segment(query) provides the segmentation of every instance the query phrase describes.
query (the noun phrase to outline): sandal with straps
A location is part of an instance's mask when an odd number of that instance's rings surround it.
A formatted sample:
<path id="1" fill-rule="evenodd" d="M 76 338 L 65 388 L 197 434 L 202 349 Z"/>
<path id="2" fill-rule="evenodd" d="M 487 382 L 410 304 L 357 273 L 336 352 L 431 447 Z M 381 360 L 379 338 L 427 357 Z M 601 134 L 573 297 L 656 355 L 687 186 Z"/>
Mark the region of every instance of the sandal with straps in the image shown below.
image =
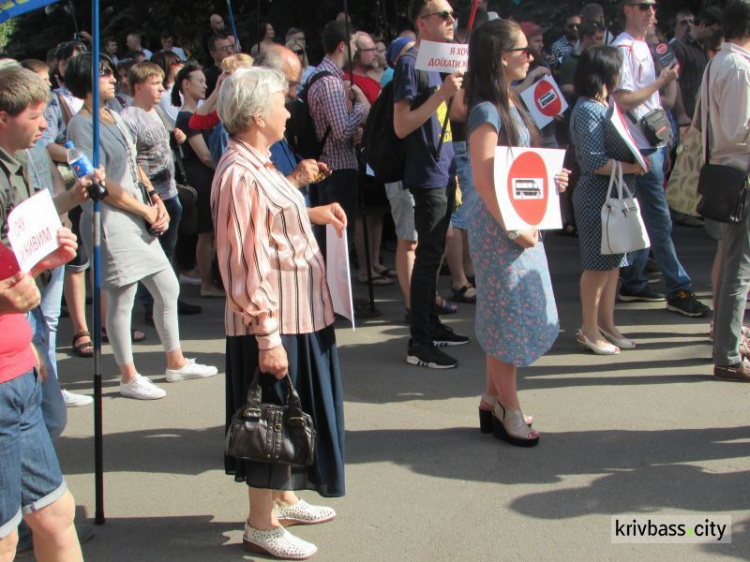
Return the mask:
<path id="1" fill-rule="evenodd" d="M 539 442 L 539 436 L 533 437 L 529 436 L 534 432 L 525 422 L 521 410 L 516 410 L 506 409 L 498 400 L 492 412 L 493 434 L 495 438 L 505 441 L 510 444 L 521 447 L 535 447 Z"/>
<path id="2" fill-rule="evenodd" d="M 484 434 L 493 433 L 492 413 L 492 409 L 487 410 L 480 407 L 479 410 L 480 432 Z M 482 394 L 481 401 L 493 408 L 498 402 L 497 397 L 487 394 Z M 531 415 L 524 416 L 526 424 L 530 427 L 532 427 L 534 419 Z"/>
<path id="3" fill-rule="evenodd" d="M 72 348 L 75 355 L 82 358 L 89 358 L 94 356 L 94 350 L 93 342 L 91 339 L 91 335 L 89 331 L 84 330 L 74 334 L 72 341 Z M 88 341 L 80 342 L 77 341 L 87 337 Z"/>
<path id="4" fill-rule="evenodd" d="M 477 295 L 476 290 L 470 283 L 458 289 L 453 289 L 450 299 L 455 302 L 461 302 L 471 304 L 476 304 Z"/>

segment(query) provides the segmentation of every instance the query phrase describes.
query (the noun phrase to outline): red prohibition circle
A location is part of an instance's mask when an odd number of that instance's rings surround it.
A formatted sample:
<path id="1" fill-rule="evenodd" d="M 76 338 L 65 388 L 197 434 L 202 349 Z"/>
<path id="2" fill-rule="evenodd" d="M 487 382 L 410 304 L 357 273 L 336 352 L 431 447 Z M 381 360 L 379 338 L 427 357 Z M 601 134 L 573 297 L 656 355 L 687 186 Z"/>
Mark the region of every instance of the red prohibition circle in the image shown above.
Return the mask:
<path id="1" fill-rule="evenodd" d="M 509 198 L 513 207 L 521 219 L 532 226 L 538 225 L 544 218 L 547 208 L 549 196 L 549 183 L 547 169 L 543 159 L 539 154 L 532 152 L 525 152 L 516 158 L 509 170 L 507 182 L 507 187 Z"/>
<path id="2" fill-rule="evenodd" d="M 535 87 L 534 94 L 534 101 L 537 108 L 542 114 L 551 117 L 558 115 L 562 110 L 562 100 L 560 95 L 551 83 L 545 80 L 541 80 Z"/>

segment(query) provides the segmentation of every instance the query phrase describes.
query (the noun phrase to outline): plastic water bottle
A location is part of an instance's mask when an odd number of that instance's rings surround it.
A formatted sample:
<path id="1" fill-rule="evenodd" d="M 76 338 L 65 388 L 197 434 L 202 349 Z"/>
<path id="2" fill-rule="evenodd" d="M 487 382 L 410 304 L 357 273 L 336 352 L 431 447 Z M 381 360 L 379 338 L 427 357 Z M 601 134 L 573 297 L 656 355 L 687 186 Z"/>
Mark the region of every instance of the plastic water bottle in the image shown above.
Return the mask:
<path id="1" fill-rule="evenodd" d="M 87 189 L 89 195 L 92 200 L 99 201 L 107 197 L 108 192 L 104 184 L 93 176 L 94 168 L 87 156 L 75 147 L 73 141 L 69 141 L 65 143 L 67 162 L 78 179 L 89 179 L 92 183 Z"/>

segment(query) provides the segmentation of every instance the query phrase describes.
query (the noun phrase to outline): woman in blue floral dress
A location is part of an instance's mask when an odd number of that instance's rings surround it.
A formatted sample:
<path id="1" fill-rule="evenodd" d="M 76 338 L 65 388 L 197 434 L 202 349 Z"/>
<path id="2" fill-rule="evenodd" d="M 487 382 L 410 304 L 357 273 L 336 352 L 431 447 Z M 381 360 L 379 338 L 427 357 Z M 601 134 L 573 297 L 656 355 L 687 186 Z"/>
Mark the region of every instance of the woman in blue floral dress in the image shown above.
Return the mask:
<path id="1" fill-rule="evenodd" d="M 470 151 L 475 184 L 481 198 L 469 226 L 470 248 L 476 271 L 477 287 L 476 334 L 487 358 L 487 387 L 480 403 L 480 427 L 483 432 L 493 432 L 496 437 L 518 446 L 535 446 L 539 441 L 539 433 L 531 429 L 529 419 L 523 417 L 517 395 L 517 367 L 530 365 L 552 346 L 560 329 L 544 248 L 537 230 L 507 231 L 499 211 L 494 188 L 494 155 L 496 145 L 529 146 L 539 144 L 539 132 L 510 88 L 511 81 L 524 79 L 532 58 L 527 41 L 518 24 L 507 20 L 495 20 L 482 26 L 471 35 L 466 98 L 470 111 L 468 122 Z M 555 179 L 560 191 L 567 186 L 568 170 L 563 170 Z"/>

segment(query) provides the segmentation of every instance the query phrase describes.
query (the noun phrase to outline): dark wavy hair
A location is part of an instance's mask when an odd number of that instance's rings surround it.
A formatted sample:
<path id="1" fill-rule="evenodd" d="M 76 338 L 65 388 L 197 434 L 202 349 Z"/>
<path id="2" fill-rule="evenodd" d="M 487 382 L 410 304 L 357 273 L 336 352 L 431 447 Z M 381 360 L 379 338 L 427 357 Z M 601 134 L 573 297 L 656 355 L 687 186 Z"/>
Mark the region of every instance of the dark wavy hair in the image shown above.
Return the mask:
<path id="1" fill-rule="evenodd" d="M 516 147 L 521 139 L 516 122 L 511 116 L 511 103 L 517 108 L 522 120 L 531 134 L 532 146 L 539 146 L 542 138 L 537 127 L 525 110 L 523 104 L 513 90 L 510 83 L 505 76 L 501 60 L 502 53 L 507 52 L 514 48 L 519 34 L 523 33 L 519 25 L 513 21 L 497 19 L 486 23 L 472 33 L 469 45 L 469 59 L 467 75 L 464 83 L 466 91 L 465 99 L 469 109 L 482 102 L 490 102 L 496 106 L 501 117 L 502 129 L 499 133 L 499 137 L 503 144 Z"/>
<path id="2" fill-rule="evenodd" d="M 608 93 L 612 94 L 618 83 L 622 61 L 622 57 L 619 49 L 611 46 L 590 46 L 581 55 L 575 72 L 574 85 L 576 95 L 596 98 L 606 85 Z"/>
<path id="3" fill-rule="evenodd" d="M 190 74 L 197 71 L 202 71 L 202 67 L 195 62 L 191 61 L 184 65 L 175 78 L 175 82 L 171 94 L 171 101 L 173 106 L 180 107 L 182 103 L 181 95 L 182 91 L 182 85 L 183 81 L 190 78 Z"/>

